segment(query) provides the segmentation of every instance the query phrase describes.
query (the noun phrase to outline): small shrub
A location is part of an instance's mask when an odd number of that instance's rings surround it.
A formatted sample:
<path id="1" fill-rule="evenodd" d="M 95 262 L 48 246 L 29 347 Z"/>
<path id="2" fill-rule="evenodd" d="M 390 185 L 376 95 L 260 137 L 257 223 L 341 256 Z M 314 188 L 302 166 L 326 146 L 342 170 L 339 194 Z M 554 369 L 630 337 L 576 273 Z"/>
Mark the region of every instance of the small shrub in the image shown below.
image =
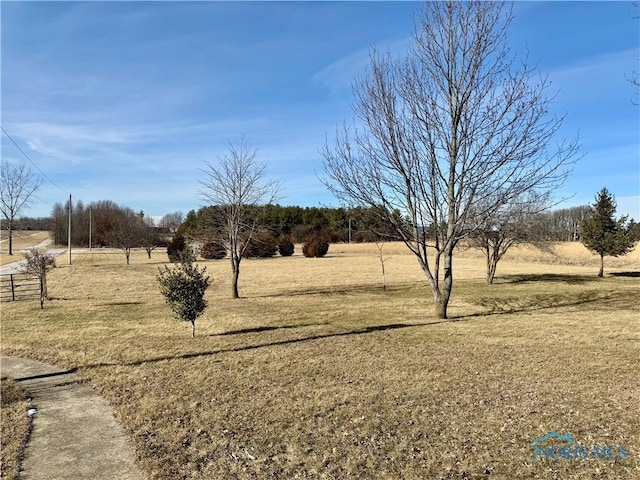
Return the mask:
<path id="1" fill-rule="evenodd" d="M 206 267 L 200 268 L 193 264 L 195 254 L 189 249 L 185 249 L 182 253 L 178 266 L 172 270 L 167 267 L 160 269 L 157 279 L 162 294 L 177 318 L 190 323 L 192 327 L 192 337 L 195 337 L 195 321 L 204 311 L 207 305 L 204 295 L 211 282 L 206 274 Z"/>
<path id="2" fill-rule="evenodd" d="M 167 252 L 169 259 L 173 264 L 180 261 L 185 251 L 190 249 L 189 245 L 187 244 L 186 240 L 183 236 L 176 234 L 172 239 L 167 245 Z"/>
<path id="3" fill-rule="evenodd" d="M 212 241 L 205 244 L 201 247 L 200 252 L 201 257 L 205 259 L 222 259 L 226 257 L 227 252 L 225 246 L 219 242 Z"/>
<path id="4" fill-rule="evenodd" d="M 292 256 L 294 252 L 295 248 L 294 243 L 292 242 L 290 237 L 286 236 L 281 238 L 278 244 L 278 250 L 281 256 L 285 257 L 288 256 Z"/>

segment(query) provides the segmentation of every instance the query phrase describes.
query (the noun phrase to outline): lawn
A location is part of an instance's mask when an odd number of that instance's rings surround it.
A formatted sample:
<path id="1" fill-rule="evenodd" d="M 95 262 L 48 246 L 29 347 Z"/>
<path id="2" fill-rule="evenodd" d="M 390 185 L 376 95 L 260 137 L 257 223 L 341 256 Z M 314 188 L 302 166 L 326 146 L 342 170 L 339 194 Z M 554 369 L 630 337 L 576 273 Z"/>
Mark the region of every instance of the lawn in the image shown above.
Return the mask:
<path id="1" fill-rule="evenodd" d="M 555 255 L 520 247 L 499 264 L 496 285 L 484 284 L 484 261 L 475 251 L 461 251 L 454 262 L 455 285 L 449 321 L 434 320 L 432 296 L 416 261 L 398 243 L 384 246 L 388 289 L 383 291 L 380 264 L 375 245 L 331 245 L 328 258 L 308 259 L 301 256 L 245 261 L 242 265 L 239 300 L 231 300 L 230 267 L 228 260 L 203 262 L 214 281 L 207 295 L 209 308 L 198 322 L 195 340 L 191 338 L 189 325 L 173 319 L 158 290 L 154 276 L 167 257 L 155 251 L 150 261 L 144 252 L 136 252 L 127 268 L 122 252 L 100 251 L 75 256 L 72 266 L 60 264 L 49 276 L 50 301 L 42 312 L 37 302 L 2 304 L 2 349 L 5 354 L 21 355 L 76 369 L 110 401 L 136 450 L 141 467 L 151 479 L 353 479 L 531 479 L 640 478 L 640 249 L 621 259 L 606 259 L 604 280 L 596 278 L 598 260 L 576 244 L 559 245 Z M 571 434 L 578 446 L 621 449 L 625 458 L 567 458 L 534 460 L 533 440 L 552 431 Z"/>
<path id="2" fill-rule="evenodd" d="M 14 231 L 12 237 L 13 255 L 9 255 L 9 243 L 8 232 L 5 230 L 0 230 L 0 265 L 3 265 L 24 259 L 24 255 L 20 250 L 32 247 L 43 241 L 49 239 L 49 232 L 43 231 Z"/>

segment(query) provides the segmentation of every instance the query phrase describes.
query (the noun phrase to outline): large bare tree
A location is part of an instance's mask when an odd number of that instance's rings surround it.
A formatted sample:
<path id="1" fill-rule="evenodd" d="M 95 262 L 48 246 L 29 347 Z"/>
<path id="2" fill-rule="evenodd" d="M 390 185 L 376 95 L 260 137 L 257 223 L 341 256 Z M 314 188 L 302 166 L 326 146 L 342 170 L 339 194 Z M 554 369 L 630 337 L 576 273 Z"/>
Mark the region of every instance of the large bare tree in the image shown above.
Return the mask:
<path id="1" fill-rule="evenodd" d="M 9 243 L 9 255 L 13 255 L 13 225 L 15 220 L 22 210 L 28 206 L 33 199 L 35 193 L 42 183 L 42 178 L 32 172 L 25 164 L 15 165 L 3 160 L 1 163 L 0 182 L 0 211 L 6 220 Z"/>
<path id="2" fill-rule="evenodd" d="M 275 200 L 280 183 L 267 180 L 266 174 L 267 164 L 258 160 L 257 149 L 249 144 L 244 136 L 237 143 L 230 143 L 228 154 L 217 157 L 217 162 L 207 162 L 203 171 L 205 178 L 200 182 L 203 188 L 201 195 L 213 205 L 218 207 L 215 211 L 221 217 L 214 220 L 219 227 L 213 234 L 226 248 L 230 255 L 232 270 L 232 298 L 239 298 L 238 285 L 240 267 L 244 252 L 257 229 L 258 210 L 254 207 L 271 203 Z"/>
<path id="3" fill-rule="evenodd" d="M 354 82 L 355 125 L 339 128 L 334 141 L 327 140 L 322 151 L 325 161 L 326 183 L 336 196 L 349 206 L 363 205 L 373 207 L 396 231 L 417 259 L 432 288 L 437 318 L 446 318 L 453 285 L 453 257 L 456 244 L 471 233 L 469 227 L 471 214 L 479 226 L 501 208 L 532 190 L 543 193 L 559 187 L 569 173 L 577 151 L 577 140 L 555 142 L 563 118 L 549 114 L 548 81 L 528 65 L 526 59 L 518 60 L 510 54 L 507 39 L 513 12 L 501 2 L 426 2 L 423 14 L 416 22 L 413 44 L 406 58 L 395 60 L 391 55 L 372 52 L 370 69 Z"/>

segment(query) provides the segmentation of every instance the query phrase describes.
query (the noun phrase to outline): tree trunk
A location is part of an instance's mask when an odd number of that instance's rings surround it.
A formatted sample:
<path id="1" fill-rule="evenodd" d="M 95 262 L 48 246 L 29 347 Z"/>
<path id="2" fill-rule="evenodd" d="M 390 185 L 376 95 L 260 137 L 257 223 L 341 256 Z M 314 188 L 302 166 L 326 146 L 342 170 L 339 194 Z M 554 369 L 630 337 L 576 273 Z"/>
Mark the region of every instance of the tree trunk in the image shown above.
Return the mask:
<path id="1" fill-rule="evenodd" d="M 598 275 L 599 278 L 601 278 L 603 277 L 604 261 L 604 255 L 601 255 L 600 258 L 601 259 L 600 263 L 600 267 Z"/>
<path id="2" fill-rule="evenodd" d="M 486 283 L 489 284 L 493 284 L 494 279 L 497 265 L 495 263 L 491 262 L 487 266 L 487 272 Z"/>
<path id="3" fill-rule="evenodd" d="M 452 289 L 452 282 L 453 278 L 452 269 L 452 253 L 446 251 L 444 261 L 444 277 L 440 288 L 439 288 L 434 292 L 435 308 L 435 314 L 438 319 L 447 319 L 447 311 Z"/>
<path id="4" fill-rule="evenodd" d="M 232 279 L 232 299 L 239 299 L 238 283 L 239 279 L 239 273 L 240 269 L 239 264 L 240 263 L 239 259 L 232 259 L 233 274 Z"/>
<path id="5" fill-rule="evenodd" d="M 386 280 L 385 269 L 384 265 L 384 261 L 383 260 L 381 265 L 382 269 L 382 273 L 383 285 L 383 290 L 387 291 Z"/>
<path id="6" fill-rule="evenodd" d="M 497 269 L 497 264 L 500 260 L 500 256 L 498 250 L 499 247 L 494 247 L 495 249 L 490 255 L 487 250 L 487 273 L 486 280 L 487 284 L 493 284 L 493 283 Z"/>
<path id="7" fill-rule="evenodd" d="M 9 246 L 9 255 L 13 255 L 12 235 L 13 231 L 11 222 L 8 222 L 8 226 Z"/>
<path id="8" fill-rule="evenodd" d="M 496 264 L 493 260 L 494 258 L 491 253 L 489 246 L 485 245 L 484 250 L 485 253 L 487 270 L 486 275 L 486 284 L 492 284 L 494 279 L 496 268 Z"/>
<path id="9" fill-rule="evenodd" d="M 445 302 L 442 298 L 442 296 L 438 296 L 435 301 L 435 314 L 436 318 L 441 319 L 446 319 L 447 317 L 447 312 L 448 302 Z"/>
<path id="10" fill-rule="evenodd" d="M 195 336 L 195 321 L 191 321 L 192 329 L 192 338 L 196 337 Z"/>
<path id="11" fill-rule="evenodd" d="M 44 300 L 45 299 L 49 298 L 48 297 L 47 278 L 46 277 L 47 274 L 46 267 L 42 273 L 42 288 Z"/>
<path id="12" fill-rule="evenodd" d="M 44 308 L 45 292 L 45 279 L 43 274 L 41 273 L 39 280 L 40 280 L 40 308 L 42 309 Z"/>

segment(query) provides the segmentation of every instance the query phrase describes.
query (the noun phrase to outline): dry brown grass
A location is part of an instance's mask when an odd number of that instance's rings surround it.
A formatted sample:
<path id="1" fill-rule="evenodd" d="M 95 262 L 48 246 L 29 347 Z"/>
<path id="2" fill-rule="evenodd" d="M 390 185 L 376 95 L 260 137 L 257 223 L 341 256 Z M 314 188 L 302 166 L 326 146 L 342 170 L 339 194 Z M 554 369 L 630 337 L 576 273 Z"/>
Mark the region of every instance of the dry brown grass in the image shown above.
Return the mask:
<path id="1" fill-rule="evenodd" d="M 144 469 L 154 479 L 337 478 L 389 479 L 484 478 L 640 479 L 640 389 L 637 372 L 640 365 L 640 281 L 633 259 L 613 270 L 623 274 L 596 279 L 597 269 L 571 258 L 549 264 L 527 258 L 524 251 L 499 264 L 497 285 L 485 285 L 483 258 L 468 250 L 454 262 L 456 280 L 450 312 L 453 321 L 439 322 L 433 318 L 431 295 L 416 261 L 397 244 L 385 245 L 388 291 L 384 291 L 375 245 L 332 245 L 327 258 L 307 259 L 301 256 L 243 261 L 239 301 L 230 300 L 230 267 L 227 260 L 204 262 L 213 278 L 207 313 L 197 322 L 197 337 L 191 340 L 189 326 L 171 318 L 154 281 L 161 255 L 148 260 L 138 251 L 127 268 L 121 252 L 97 252 L 75 257 L 73 266 L 60 265 L 48 277 L 52 299 L 41 312 L 36 303 L 15 303 L 2 307 L 2 348 L 5 353 L 22 355 L 77 369 L 110 401 L 130 435 Z M 583 445 L 624 445 L 630 454 L 623 460 L 549 460 L 534 462 L 532 440 L 551 431 L 570 432 Z"/>
<path id="2" fill-rule="evenodd" d="M 4 230 L 0 230 L 0 265 L 4 265 L 16 261 L 22 260 L 24 257 L 20 250 L 32 247 L 49 238 L 49 232 L 43 231 L 13 231 L 13 255 L 9 255 L 9 247 L 8 232 Z"/>
<path id="3" fill-rule="evenodd" d="M 0 378 L 0 397 L 1 401 L 0 414 L 1 425 L 0 444 L 0 478 L 13 479 L 18 478 L 19 466 L 19 461 L 24 441 L 27 434 L 29 422 L 27 415 L 27 404 L 24 393 L 20 386 L 12 380 L 7 378 Z"/>

